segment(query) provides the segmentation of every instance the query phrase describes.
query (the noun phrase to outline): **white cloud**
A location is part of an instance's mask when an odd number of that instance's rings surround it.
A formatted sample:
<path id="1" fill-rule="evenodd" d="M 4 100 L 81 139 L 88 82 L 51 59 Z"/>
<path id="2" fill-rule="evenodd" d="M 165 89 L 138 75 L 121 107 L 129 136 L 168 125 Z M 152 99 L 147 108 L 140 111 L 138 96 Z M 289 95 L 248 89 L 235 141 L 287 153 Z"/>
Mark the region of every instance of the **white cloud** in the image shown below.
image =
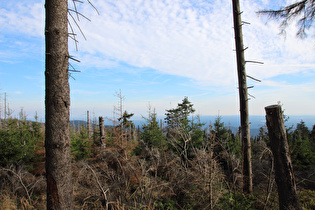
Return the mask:
<path id="1" fill-rule="evenodd" d="M 9 32 L 12 34 L 17 33 L 21 33 L 33 36 L 44 36 L 44 1 L 40 0 L 30 3 L 29 1 L 23 2 L 24 1 L 12 2 L 7 2 L 3 4 L 7 7 L 0 9 L 0 29 L 3 31 Z"/>
<path id="2" fill-rule="evenodd" d="M 92 18 L 92 23 L 81 18 L 79 24 L 88 40 L 84 41 L 79 35 L 79 52 L 72 53 L 78 55 L 83 64 L 87 66 L 101 68 L 113 68 L 118 67 L 120 62 L 133 66 L 155 69 L 162 73 L 182 76 L 191 78 L 203 85 L 230 86 L 235 86 L 236 67 L 235 62 L 233 21 L 230 2 L 215 0 L 210 2 L 203 0 L 193 2 L 188 0 L 167 0 L 163 1 L 155 0 L 135 0 L 116 1 L 112 0 L 104 1 L 96 0 L 92 2 L 100 12 L 100 17 L 88 3 L 80 5 L 79 10 L 86 16 Z M 249 47 L 245 55 L 247 60 L 263 61 L 266 65 L 260 66 L 252 64 L 247 64 L 247 70 L 249 74 L 260 79 L 268 79 L 277 75 L 286 74 L 303 70 L 305 65 L 311 66 L 315 65 L 314 56 L 314 45 L 310 44 L 310 40 L 299 40 L 295 38 L 296 26 L 293 24 L 288 27 L 286 38 L 278 36 L 279 28 L 277 23 L 273 21 L 266 23 L 265 19 L 257 16 L 256 11 L 268 7 L 270 1 L 266 0 L 252 2 L 242 0 L 241 5 L 243 12 L 242 19 L 252 24 L 243 26 L 244 44 Z M 34 36 L 43 36 L 44 22 L 44 4 L 43 0 L 39 0 L 32 4 L 21 1 L 16 4 L 8 4 L 9 6 L 0 10 L 0 26 L 2 30 L 15 31 Z M 291 65 L 291 69 L 284 65 Z"/>
<path id="3" fill-rule="evenodd" d="M 283 83 L 275 83 L 271 81 L 266 84 L 271 87 L 268 89 L 255 90 L 256 99 L 250 101 L 249 108 L 250 106 L 250 112 L 256 114 L 261 115 L 265 114 L 263 108 L 269 105 L 275 104 L 279 101 L 284 105 L 285 109 L 285 114 L 294 115 L 314 115 L 315 112 L 313 111 L 312 106 L 314 106 L 315 102 L 314 96 L 315 92 L 315 87 L 313 83 L 295 85 Z"/>
<path id="4" fill-rule="evenodd" d="M 84 66 L 77 69 L 100 74 L 106 71 L 101 77 L 114 75 L 114 71 L 122 74 L 127 71 L 141 74 L 150 69 L 155 69 L 158 73 L 182 76 L 191 79 L 191 86 L 204 86 L 201 91 L 208 92 L 220 92 L 223 96 L 204 103 L 205 114 L 209 109 L 208 104 L 219 104 L 212 107 L 215 113 L 218 107 L 228 110 L 231 105 L 232 101 L 237 101 L 237 94 L 233 93 L 225 95 L 225 90 L 236 91 L 237 84 L 233 22 L 231 1 L 214 0 L 210 1 L 202 0 L 195 1 L 187 0 L 125 0 L 121 1 L 113 0 L 92 0 L 93 5 L 101 12 L 99 16 L 87 2 L 79 7 L 80 11 L 93 21 L 89 22 L 81 18 L 79 24 L 88 40 L 84 40 L 77 29 L 79 44 L 79 52 L 73 52 L 75 48 L 71 41 L 71 53 L 79 59 Z M 287 90 L 294 90 L 295 86 L 285 81 L 275 81 L 275 77 L 281 75 L 296 74 L 314 71 L 315 59 L 315 47 L 312 38 L 300 40 L 295 37 L 296 31 L 296 24 L 291 24 L 287 29 L 287 37 L 279 36 L 279 26 L 277 22 L 267 20 L 257 16 L 256 11 L 275 6 L 278 2 L 267 0 L 246 1 L 241 0 L 242 19 L 252 24 L 243 26 L 244 44 L 249 47 L 245 52 L 246 60 L 255 60 L 264 62 L 264 65 L 252 64 L 248 63 L 246 67 L 248 74 L 256 78 L 263 80 L 261 84 L 256 84 L 262 88 L 270 88 L 264 92 L 259 89 L 253 94 L 258 98 L 251 102 L 255 109 L 265 103 L 281 100 Z M 0 7 L 0 30 L 6 33 L 0 37 L 1 44 L 6 43 L 6 37 L 16 35 L 43 39 L 44 33 L 44 0 L 29 1 L 5 2 L 6 7 Z M 28 40 L 21 39 L 11 43 L 17 46 L 21 44 L 26 52 L 34 50 L 33 44 L 24 45 Z M 314 86 L 299 87 L 300 91 L 312 93 Z M 2 56 L 11 57 L 7 49 L 0 49 Z M 112 81 L 116 80 L 126 81 L 126 78 L 109 77 Z M 202 105 L 202 100 L 195 96 L 196 100 Z M 269 94 L 270 89 L 274 88 L 278 90 Z M 165 106 L 156 102 L 163 110 Z M 292 91 L 297 98 L 298 93 Z M 167 103 L 174 99 L 166 99 Z M 89 96 L 92 92 L 85 92 Z M 134 103 L 134 107 L 141 106 Z M 237 107 L 238 102 L 232 107 Z M 214 89 L 208 86 L 216 86 Z M 78 90 L 77 94 L 83 93 Z M 263 98 L 265 102 L 259 100 Z"/>
<path id="5" fill-rule="evenodd" d="M 233 39 L 232 22 L 229 4 L 222 4 L 221 1 L 216 1 L 217 4 L 212 4 L 201 1 L 193 7 L 189 1 L 141 1 L 107 2 L 99 1 L 94 3 L 100 11 L 101 16 L 96 16 L 92 15 L 92 22 L 82 24 L 83 30 L 87 32 L 88 41 L 79 43 L 83 51 L 93 53 L 125 62 L 131 65 L 142 67 L 147 67 L 155 69 L 163 73 L 182 76 L 192 78 L 196 80 L 207 81 L 214 85 L 225 84 L 230 84 L 233 79 L 229 76 L 229 72 L 233 71 Z M 207 7 L 214 11 L 218 11 L 218 15 L 214 13 L 207 13 L 203 7 Z"/>
<path id="6" fill-rule="evenodd" d="M 231 2 L 215 1 L 211 3 L 207 1 L 199 1 L 193 5 L 190 1 L 176 1 L 172 0 L 160 1 L 155 0 L 147 1 L 93 1 L 100 12 L 99 17 L 91 7 L 83 12 L 91 16 L 92 22 L 80 22 L 88 40 L 80 42 L 80 47 L 84 53 L 88 53 L 91 57 L 96 56 L 96 60 L 90 59 L 89 65 L 105 68 L 113 64 L 111 62 L 107 63 L 106 60 L 121 61 L 137 67 L 149 67 L 163 73 L 182 76 L 192 78 L 202 84 L 222 86 L 226 85 L 230 86 L 235 84 L 235 70 L 234 34 L 232 22 Z M 262 18 L 258 17 L 256 12 L 263 7 L 257 3 L 242 1 L 243 20 L 253 23 L 243 27 L 245 45 L 249 47 L 246 53 L 246 59 L 262 61 L 267 64 L 260 67 L 251 64 L 247 65 L 248 72 L 263 78 L 268 78 L 279 75 L 291 73 L 287 68 L 283 68 L 283 64 L 296 66 L 305 65 L 314 65 L 314 49 L 309 40 L 297 40 L 294 33 L 295 25 L 288 27 L 288 35 L 286 39 L 278 36 L 279 28 L 277 22 L 270 22 L 266 24 Z M 300 71 L 301 68 L 296 68 L 293 72 Z M 264 7 L 269 2 L 263 1 Z M 98 58 L 105 58 L 102 62 Z"/>

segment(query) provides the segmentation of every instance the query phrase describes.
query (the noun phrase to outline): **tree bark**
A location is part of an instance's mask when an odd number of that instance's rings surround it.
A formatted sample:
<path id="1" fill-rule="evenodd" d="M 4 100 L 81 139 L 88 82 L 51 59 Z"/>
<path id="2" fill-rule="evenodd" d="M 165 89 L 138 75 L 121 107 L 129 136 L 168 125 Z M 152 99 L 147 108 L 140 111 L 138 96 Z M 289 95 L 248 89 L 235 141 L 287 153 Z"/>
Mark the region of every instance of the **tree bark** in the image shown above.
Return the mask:
<path id="1" fill-rule="evenodd" d="M 271 149 L 273 153 L 275 166 L 275 177 L 278 189 L 279 201 L 279 206 L 280 210 L 297 209 L 302 209 L 300 205 L 296 189 L 295 179 L 292 166 L 287 139 L 286 130 L 284 124 L 282 113 L 280 105 L 274 105 L 265 107 L 266 115 L 266 119 L 268 130 L 269 140 L 270 138 Z"/>
<path id="2" fill-rule="evenodd" d="M 236 49 L 237 65 L 238 77 L 239 89 L 240 111 L 241 129 L 241 133 L 243 156 L 243 191 L 246 193 L 252 193 L 253 187 L 252 171 L 251 156 L 251 150 L 250 131 L 249 122 L 248 105 L 247 82 L 246 80 L 245 61 L 243 43 L 241 14 L 240 11 L 239 0 L 232 0 L 233 8 L 233 15 L 234 25 L 235 39 Z"/>
<path id="3" fill-rule="evenodd" d="M 90 139 L 92 131 L 90 118 L 89 111 L 87 111 L 87 132 Z"/>
<path id="4" fill-rule="evenodd" d="M 74 209 L 73 194 L 73 189 L 71 171 L 70 140 L 70 135 L 69 131 L 70 125 L 69 119 L 70 97 L 70 91 L 68 77 L 68 61 L 69 57 L 68 50 L 68 20 L 67 16 L 68 8 L 68 0 L 45 0 L 45 7 L 46 14 L 45 31 L 46 56 L 45 65 L 45 114 L 46 128 L 45 132 L 46 168 L 47 190 L 47 209 Z"/>
<path id="5" fill-rule="evenodd" d="M 99 123 L 100 135 L 100 139 L 101 147 L 104 148 L 106 147 L 105 138 L 105 133 L 104 120 L 102 116 L 99 116 Z"/>

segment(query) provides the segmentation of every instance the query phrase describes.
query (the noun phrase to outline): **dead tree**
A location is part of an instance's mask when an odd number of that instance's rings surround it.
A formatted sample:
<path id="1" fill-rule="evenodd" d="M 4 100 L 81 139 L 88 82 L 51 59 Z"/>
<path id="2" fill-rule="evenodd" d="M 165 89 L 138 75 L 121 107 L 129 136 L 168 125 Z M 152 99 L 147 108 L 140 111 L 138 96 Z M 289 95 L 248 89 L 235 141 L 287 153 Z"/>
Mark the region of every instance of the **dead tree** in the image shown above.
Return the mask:
<path id="1" fill-rule="evenodd" d="M 300 205 L 296 189 L 295 179 L 292 166 L 287 139 L 286 130 L 284 124 L 283 117 L 280 105 L 273 105 L 265 107 L 266 115 L 266 119 L 271 148 L 274 157 L 275 173 L 275 177 L 278 189 L 279 201 L 279 206 L 280 210 L 295 209 L 302 209 Z"/>
<path id="2" fill-rule="evenodd" d="M 104 120 L 102 116 L 100 116 L 99 119 L 99 123 L 100 135 L 100 139 L 101 147 L 104 148 L 106 146 L 105 141 L 105 131 L 104 124 Z"/>
<path id="3" fill-rule="evenodd" d="M 7 117 L 7 94 L 5 91 L 4 102 L 4 121 L 6 121 Z"/>
<path id="4" fill-rule="evenodd" d="M 89 111 L 87 111 L 87 133 L 90 139 L 92 131 L 91 125 L 91 121 L 90 118 Z"/>
<path id="5" fill-rule="evenodd" d="M 2 107 L 1 104 L 2 106 L 1 102 L 2 104 L 1 99 L 1 92 L 0 94 L 0 129 L 2 129 Z"/>
<path id="6" fill-rule="evenodd" d="M 73 12 L 78 16 L 83 14 L 76 11 L 76 2 L 83 3 L 82 1 L 78 1 L 72 0 L 75 10 L 68 9 L 68 0 L 46 0 L 45 3 L 45 90 L 45 138 L 46 163 L 45 161 L 47 188 L 47 209 L 74 209 L 73 188 L 71 172 L 70 137 L 70 100 L 69 75 L 69 71 L 78 72 L 74 69 L 69 69 L 69 58 L 75 61 L 79 61 L 69 55 L 68 48 L 68 37 L 72 38 L 76 42 L 75 34 L 68 19 L 68 14 L 73 20 L 81 31 L 79 26 L 76 22 L 71 12 Z M 72 33 L 68 33 L 68 24 L 70 26 Z M 95 8 L 89 0 L 86 1 Z"/>
<path id="7" fill-rule="evenodd" d="M 236 50 L 237 66 L 238 76 L 239 92 L 240 110 L 241 132 L 242 145 L 243 155 L 243 191 L 246 193 L 252 193 L 253 188 L 252 187 L 252 175 L 251 152 L 250 129 L 249 125 L 248 102 L 247 84 L 246 77 L 247 77 L 245 69 L 245 62 L 243 42 L 242 27 L 241 13 L 240 11 L 239 0 L 232 0 L 233 8 L 233 14 L 234 26 L 235 38 Z"/>
<path id="8" fill-rule="evenodd" d="M 46 166 L 47 189 L 47 209 L 74 209 L 73 188 L 71 172 L 70 139 L 70 134 L 69 130 L 70 126 L 69 118 L 70 114 L 69 110 L 70 106 L 70 91 L 68 78 L 69 76 L 68 68 L 69 64 L 68 41 L 68 0 L 46 0 L 45 3 L 46 12 L 45 33 L 46 52 L 45 69 L 45 118 L 46 122 L 45 139 L 46 159 L 45 168 Z"/>

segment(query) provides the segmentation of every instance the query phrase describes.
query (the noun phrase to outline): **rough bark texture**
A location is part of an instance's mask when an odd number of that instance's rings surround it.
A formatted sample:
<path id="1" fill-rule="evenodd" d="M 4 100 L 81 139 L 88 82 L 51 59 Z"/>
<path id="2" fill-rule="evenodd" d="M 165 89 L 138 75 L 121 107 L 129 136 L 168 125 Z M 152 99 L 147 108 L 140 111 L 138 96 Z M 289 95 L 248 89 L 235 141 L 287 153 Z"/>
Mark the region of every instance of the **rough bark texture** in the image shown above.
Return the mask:
<path id="1" fill-rule="evenodd" d="M 249 122 L 248 105 L 247 82 L 246 80 L 245 61 L 243 43 L 242 28 L 242 24 L 240 11 L 239 0 L 232 0 L 233 8 L 234 29 L 235 33 L 236 54 L 237 60 L 238 81 L 239 85 L 240 112 L 241 128 L 241 133 L 243 156 L 243 191 L 246 193 L 252 193 L 253 188 L 252 183 L 253 183 L 252 176 L 251 152 L 250 131 Z"/>
<path id="2" fill-rule="evenodd" d="M 68 0 L 45 0 L 46 17 L 45 28 L 46 52 L 45 81 L 46 88 L 45 91 L 45 114 L 46 123 L 45 138 L 46 160 L 47 196 L 47 209 L 74 209 L 73 196 L 73 188 L 72 184 L 71 167 L 69 123 L 70 92 L 68 78 L 68 21 L 67 16 L 68 4 Z"/>
<path id="3" fill-rule="evenodd" d="M 104 120 L 102 116 L 100 116 L 99 119 L 99 123 L 100 135 L 100 139 L 101 147 L 105 147 L 104 148 L 106 147 L 105 138 L 105 133 Z"/>
<path id="4" fill-rule="evenodd" d="M 278 189 L 279 201 L 279 206 L 280 210 L 295 209 L 302 209 L 300 205 L 296 189 L 295 179 L 292 166 L 287 139 L 286 130 L 284 125 L 282 113 L 280 105 L 273 105 L 271 106 L 265 107 L 266 113 L 266 118 L 271 147 L 273 153 L 275 166 L 275 177 Z"/>
<path id="5" fill-rule="evenodd" d="M 90 138 L 92 134 L 91 123 L 89 113 L 89 111 L 87 111 L 87 130 L 89 137 Z"/>

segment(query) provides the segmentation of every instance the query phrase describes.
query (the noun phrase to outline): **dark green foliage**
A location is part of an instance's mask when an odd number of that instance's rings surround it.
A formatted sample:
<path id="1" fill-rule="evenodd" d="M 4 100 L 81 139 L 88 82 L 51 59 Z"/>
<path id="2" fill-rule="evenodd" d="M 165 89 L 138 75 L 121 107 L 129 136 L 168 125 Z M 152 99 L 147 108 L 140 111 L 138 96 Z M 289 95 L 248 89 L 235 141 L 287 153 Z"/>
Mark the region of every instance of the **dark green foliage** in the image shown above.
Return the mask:
<path id="1" fill-rule="evenodd" d="M 249 196 L 242 193 L 237 193 L 239 192 L 233 193 L 230 192 L 226 194 L 220 199 L 220 203 L 221 209 L 225 209 L 242 210 L 246 210 L 255 209 L 254 207 L 255 199 L 253 195 L 249 195 Z"/>
<path id="2" fill-rule="evenodd" d="M 310 138 L 311 138 L 311 142 L 312 148 L 315 148 L 315 125 L 313 125 L 313 128 L 310 135 L 311 135 Z"/>
<path id="3" fill-rule="evenodd" d="M 156 113 L 155 112 L 153 113 L 149 113 L 149 118 L 145 120 L 147 120 L 147 124 L 143 125 L 142 127 L 142 131 L 140 137 L 140 139 L 144 141 L 148 146 L 149 148 L 154 147 L 161 147 L 164 143 L 164 137 L 162 132 L 157 121 Z"/>
<path id="4" fill-rule="evenodd" d="M 149 117 L 145 119 L 147 123 L 142 126 L 142 130 L 140 134 L 140 140 L 138 145 L 134 150 L 135 155 L 140 155 L 144 153 L 146 149 L 150 149 L 154 147 L 161 149 L 164 147 L 165 143 L 165 139 L 162 131 L 157 120 L 157 115 L 154 111 L 152 114 L 149 110 Z"/>
<path id="5" fill-rule="evenodd" d="M 297 124 L 295 130 L 291 127 L 286 128 L 287 130 L 287 136 L 290 150 L 291 158 L 293 165 L 295 170 L 300 171 L 309 172 L 314 169 L 315 159 L 315 125 L 311 132 L 302 120 L 301 122 Z M 267 146 L 270 146 L 270 141 L 267 133 L 263 127 L 261 126 L 259 136 L 254 138 L 257 140 L 261 140 L 266 142 Z M 284 119 L 287 121 L 288 117 L 284 115 Z"/>
<path id="6" fill-rule="evenodd" d="M 162 202 L 155 203 L 155 209 L 163 210 L 167 209 L 166 210 L 170 209 L 174 210 L 179 208 L 176 207 L 176 201 L 173 200 L 169 198 L 167 198 Z"/>
<path id="7" fill-rule="evenodd" d="M 194 113 L 195 111 L 194 107 L 193 109 L 193 104 L 189 101 L 187 97 L 185 97 L 182 102 L 178 104 L 177 108 L 168 110 L 165 111 L 167 111 L 165 120 L 169 128 L 176 128 L 180 126 L 181 127 L 185 130 L 190 130 L 189 125 L 190 119 L 189 121 L 188 116 Z"/>
<path id="8" fill-rule="evenodd" d="M 254 139 L 255 143 L 257 141 L 261 141 L 265 142 L 269 147 L 270 145 L 270 143 L 267 130 L 266 126 L 263 126 L 259 128 L 259 132 L 258 137 L 257 135 Z"/>
<path id="9" fill-rule="evenodd" d="M 237 155 L 235 156 L 239 158 L 240 158 L 242 154 L 240 153 L 242 152 L 241 147 L 242 147 L 240 139 L 238 135 L 236 136 L 233 134 L 231 130 L 226 128 L 223 121 L 222 123 L 221 121 L 222 117 L 218 116 L 215 121 L 213 129 L 211 132 L 214 137 L 215 140 L 218 144 L 215 145 L 214 152 L 218 154 L 224 150 L 231 154 Z"/>
<path id="10" fill-rule="evenodd" d="M 294 166 L 295 169 L 301 171 L 310 171 L 314 165 L 315 163 L 315 152 L 314 143 L 310 140 L 312 140 L 312 136 L 311 133 L 302 120 L 299 124 L 298 122 L 296 129 L 292 132 L 288 134 L 288 139 L 289 143 L 292 162 Z"/>
<path id="11" fill-rule="evenodd" d="M 314 124 L 311 132 L 311 136 L 312 140 L 315 140 L 315 126 Z"/>
<path id="12" fill-rule="evenodd" d="M 189 142 L 189 145 L 195 147 L 200 148 L 203 144 L 203 138 L 204 132 L 202 128 L 203 124 L 198 117 L 194 119 L 193 117 L 189 118 L 195 111 L 193 104 L 189 101 L 187 97 L 185 97 L 182 102 L 178 104 L 178 106 L 174 109 L 166 110 L 166 116 L 165 121 L 167 124 L 167 134 L 169 139 L 171 138 L 176 140 L 177 147 L 183 148 L 185 143 Z"/>
<path id="13" fill-rule="evenodd" d="M 135 130 L 131 118 L 133 114 L 124 113 L 118 126 L 107 127 L 105 134 L 106 138 L 106 148 L 101 148 L 93 142 L 84 125 L 71 132 L 71 152 L 75 169 L 73 173 L 77 182 L 75 192 L 77 205 L 83 209 L 92 208 L 99 209 L 104 208 L 106 203 L 96 180 L 106 187 L 108 201 L 117 201 L 117 206 L 113 205 L 108 207 L 117 209 L 124 208 L 171 209 L 263 209 L 266 203 L 266 209 L 274 209 L 278 204 L 276 188 L 273 178 L 272 167 L 272 156 L 266 145 L 268 138 L 265 128 L 261 128 L 259 136 L 255 138 L 252 145 L 254 173 L 254 197 L 245 195 L 240 192 L 241 180 L 241 142 L 238 133 L 234 135 L 230 129 L 223 123 L 222 118 L 218 117 L 208 130 L 204 130 L 203 126 L 198 117 L 193 117 L 194 110 L 193 105 L 186 97 L 176 108 L 168 110 L 166 120 L 167 125 L 164 129 L 159 121 L 155 112 L 150 112 L 144 123 L 134 135 Z M 0 131 L 0 150 L 2 166 L 21 160 L 27 164 L 32 162 L 33 170 L 40 174 L 44 168 L 44 163 L 33 155 L 38 154 L 43 138 L 42 130 L 39 123 L 13 119 L 9 119 Z M 296 129 L 291 128 L 288 133 L 293 162 L 299 188 L 313 189 L 313 185 L 308 184 L 315 179 L 310 176 L 314 165 L 315 125 L 311 131 L 302 122 L 297 125 Z M 314 192 L 309 190 L 300 192 L 301 205 L 307 209 L 314 209 Z M 94 131 L 95 139 L 99 139 L 98 126 Z M 34 193 L 31 198 L 37 199 L 38 194 Z M 92 170 L 86 168 L 85 163 L 90 165 Z M 266 200 L 267 193 L 271 193 L 267 202 Z M 35 165 L 36 160 L 40 164 Z"/>
<path id="14" fill-rule="evenodd" d="M 92 143 L 93 142 L 89 141 L 89 135 L 85 126 L 82 126 L 79 133 L 72 133 L 70 134 L 71 138 L 71 152 L 73 159 L 80 160 L 89 158 L 91 154 L 91 147 Z"/>
<path id="15" fill-rule="evenodd" d="M 0 130 L 0 165 L 3 166 L 10 164 L 14 162 L 23 161 L 26 165 L 30 166 L 32 160 L 35 156 L 35 152 L 37 148 L 38 143 L 43 140 L 43 133 L 41 132 L 39 124 L 36 122 L 30 122 L 25 119 L 21 120 L 9 118 L 7 121 L 3 122 L 4 129 Z"/>
<path id="16" fill-rule="evenodd" d="M 281 33 L 285 33 L 287 31 L 285 31 L 288 26 L 293 20 L 296 21 L 298 28 L 298 32 L 297 30 L 296 36 L 300 38 L 306 38 L 307 36 L 307 31 L 313 26 L 313 22 L 315 18 L 315 1 L 313 0 L 300 0 L 298 1 L 294 1 L 294 3 L 284 7 L 282 7 L 276 10 L 264 10 L 257 12 L 260 14 L 269 16 L 269 18 L 276 19 L 274 20 L 280 21 L 280 25 Z"/>
<path id="17" fill-rule="evenodd" d="M 300 191 L 299 196 L 300 202 L 303 208 L 306 209 L 315 209 L 315 191 L 307 190 L 305 190 L 301 192 Z"/>
<path id="18" fill-rule="evenodd" d="M 134 114 L 135 113 L 128 114 L 128 113 L 126 110 L 121 117 L 117 120 L 120 122 L 120 126 L 121 126 L 125 129 L 130 129 L 134 128 L 134 124 L 133 123 L 130 119 Z"/>
<path id="19" fill-rule="evenodd" d="M 167 136 L 166 138 L 168 143 L 168 147 L 173 151 L 179 156 L 180 156 L 184 164 L 187 164 L 189 159 L 193 158 L 193 149 L 200 148 L 205 145 L 204 138 L 204 130 L 202 129 L 203 123 L 201 123 L 199 118 L 195 119 L 191 116 L 195 111 L 192 104 L 186 96 L 181 103 L 179 103 L 177 107 L 173 109 L 167 110 L 165 120 L 167 124 L 166 130 L 167 132 Z"/>
<path id="20" fill-rule="evenodd" d="M 214 133 L 215 135 L 217 140 L 227 140 L 228 138 L 228 134 L 227 130 L 224 125 L 224 122 L 221 122 L 222 117 L 218 116 L 215 121 L 214 126 Z"/>
<path id="21" fill-rule="evenodd" d="M 202 123 L 201 122 L 199 116 L 198 116 L 194 118 L 193 117 L 190 125 L 190 129 L 192 133 L 191 135 L 192 137 L 192 145 L 197 148 L 200 148 L 205 145 L 204 138 L 204 134 L 205 134 L 203 129 L 201 128 L 206 124 Z"/>

